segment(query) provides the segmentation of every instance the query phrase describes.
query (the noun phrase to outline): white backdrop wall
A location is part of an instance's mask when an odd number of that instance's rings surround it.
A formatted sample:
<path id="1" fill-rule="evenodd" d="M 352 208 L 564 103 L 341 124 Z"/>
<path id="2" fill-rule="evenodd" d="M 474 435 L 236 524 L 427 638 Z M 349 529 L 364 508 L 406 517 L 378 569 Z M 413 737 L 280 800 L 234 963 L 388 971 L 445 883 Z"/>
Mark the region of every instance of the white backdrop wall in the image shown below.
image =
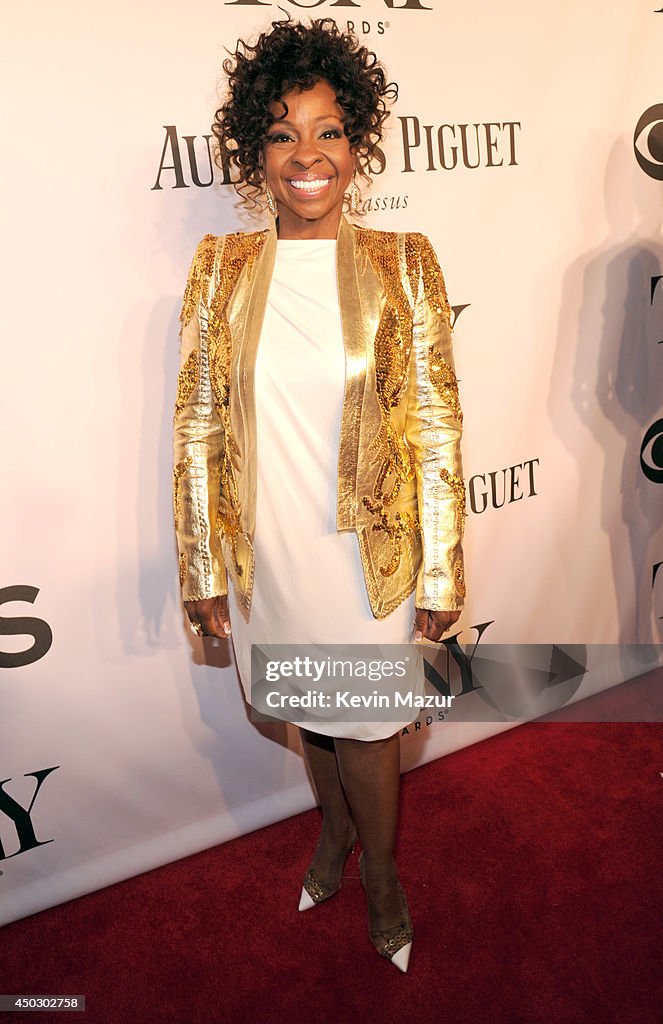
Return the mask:
<path id="1" fill-rule="evenodd" d="M 26 1 L 5 13 L 2 43 L 4 165 L 2 279 L 5 287 L 0 422 L 2 465 L 0 615 L 0 923 L 4 923 L 290 815 L 314 804 L 293 731 L 253 726 L 242 701 L 229 647 L 198 641 L 187 631 L 180 603 L 171 510 L 171 423 L 178 363 L 178 313 L 190 257 L 201 235 L 250 227 L 218 169 L 210 186 L 207 143 L 225 49 L 280 15 L 273 5 L 118 0 L 105 14 L 76 0 Z M 454 341 L 465 419 L 467 606 L 458 625 L 460 643 L 660 644 L 663 609 L 662 455 L 663 307 L 661 216 L 663 150 L 660 67 L 663 15 L 650 3 L 561 2 L 548 9 L 521 0 L 465 5 L 439 0 L 398 9 L 376 0 L 320 5 L 311 13 L 352 20 L 401 87 L 385 149 L 388 164 L 367 195 L 369 226 L 427 232 L 438 251 L 457 316 Z M 406 769 L 515 724 L 506 718 L 495 723 L 421 721 L 403 737 Z M 577 696 L 618 683 L 649 666 L 624 649 L 587 674 Z"/>

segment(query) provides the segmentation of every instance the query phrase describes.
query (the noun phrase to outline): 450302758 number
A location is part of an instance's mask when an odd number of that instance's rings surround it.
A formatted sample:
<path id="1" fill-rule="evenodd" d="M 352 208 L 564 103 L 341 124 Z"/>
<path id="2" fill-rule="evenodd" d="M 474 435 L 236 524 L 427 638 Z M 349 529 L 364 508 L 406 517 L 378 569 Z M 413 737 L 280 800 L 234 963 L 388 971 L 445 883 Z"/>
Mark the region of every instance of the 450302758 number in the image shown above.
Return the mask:
<path id="1" fill-rule="evenodd" d="M 85 1011 L 85 995 L 71 995 L 17 994 L 12 995 L 0 994 L 0 1012 L 28 1010 L 34 1011 L 36 1010 Z"/>

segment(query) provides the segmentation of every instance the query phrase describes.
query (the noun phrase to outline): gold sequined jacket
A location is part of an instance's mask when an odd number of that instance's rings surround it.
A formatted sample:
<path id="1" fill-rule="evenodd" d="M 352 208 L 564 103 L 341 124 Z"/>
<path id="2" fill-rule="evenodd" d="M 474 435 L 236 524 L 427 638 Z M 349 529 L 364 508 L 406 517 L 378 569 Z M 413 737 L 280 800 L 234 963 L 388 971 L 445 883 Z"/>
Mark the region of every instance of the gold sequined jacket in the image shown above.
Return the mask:
<path id="1" fill-rule="evenodd" d="M 416 588 L 416 606 L 431 610 L 461 609 L 465 593 L 462 547 L 465 501 L 460 445 L 462 418 L 453 358 L 450 313 L 443 276 L 429 240 L 421 234 L 384 232 L 354 226 L 342 216 L 337 237 L 337 275 L 345 355 L 346 374 L 338 458 L 336 529 L 356 531 L 370 604 L 375 618 L 384 618 Z M 198 246 L 190 270 L 181 313 L 181 360 L 174 421 L 174 509 L 183 600 L 196 600 L 226 594 L 230 575 L 242 613 L 249 614 L 252 595 L 257 472 L 254 367 L 276 252 L 276 227 L 262 231 L 205 237 Z"/>

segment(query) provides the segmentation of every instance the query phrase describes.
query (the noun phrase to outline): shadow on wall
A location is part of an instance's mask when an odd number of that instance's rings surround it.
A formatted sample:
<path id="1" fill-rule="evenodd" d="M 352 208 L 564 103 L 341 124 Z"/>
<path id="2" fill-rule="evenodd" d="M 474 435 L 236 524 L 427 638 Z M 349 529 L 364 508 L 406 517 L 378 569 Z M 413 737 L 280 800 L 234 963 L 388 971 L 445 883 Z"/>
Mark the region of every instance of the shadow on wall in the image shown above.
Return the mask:
<path id="1" fill-rule="evenodd" d="M 662 640 L 661 622 L 657 620 L 652 585 L 652 565 L 663 558 L 662 516 L 663 486 L 646 478 L 640 463 L 641 444 L 646 431 L 662 415 L 663 371 L 663 292 L 662 287 L 652 303 L 652 279 L 663 273 L 660 186 L 640 170 L 628 145 L 621 139 L 612 149 L 605 173 L 605 204 L 610 233 L 603 243 L 570 264 L 563 278 L 556 354 L 547 409 L 555 431 L 579 462 L 578 420 L 592 436 L 591 457 L 597 459 L 596 449 L 602 450 L 600 494 L 594 494 L 594 477 L 578 465 L 580 515 L 600 501 L 600 522 L 610 544 L 612 581 L 619 618 L 619 642 L 647 644 Z M 602 589 L 610 579 L 608 566 L 592 585 Z M 576 553 L 568 551 L 570 561 Z"/>

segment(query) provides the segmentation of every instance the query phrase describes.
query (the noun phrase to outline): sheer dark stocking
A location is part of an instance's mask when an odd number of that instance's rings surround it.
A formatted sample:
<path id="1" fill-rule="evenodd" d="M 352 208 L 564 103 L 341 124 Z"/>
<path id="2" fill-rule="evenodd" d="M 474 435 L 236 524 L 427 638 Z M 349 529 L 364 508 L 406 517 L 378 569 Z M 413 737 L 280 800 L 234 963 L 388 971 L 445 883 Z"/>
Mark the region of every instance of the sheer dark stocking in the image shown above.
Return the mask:
<path id="1" fill-rule="evenodd" d="M 387 739 L 369 742 L 350 739 L 334 739 L 340 778 L 358 831 L 363 851 L 363 876 L 369 908 L 370 931 L 377 932 L 392 929 L 405 922 L 407 913 L 399 887 L 394 857 L 394 849 L 398 812 L 400 772 L 400 739 L 398 732 Z M 386 940 L 376 936 L 373 943 L 380 949 Z"/>
<path id="2" fill-rule="evenodd" d="M 337 889 L 341 880 L 346 857 L 357 836 L 357 832 L 340 779 L 333 739 L 300 729 L 305 759 L 314 783 L 323 816 L 322 828 L 319 841 L 311 862 L 310 867 L 319 883 L 331 892 Z"/>

